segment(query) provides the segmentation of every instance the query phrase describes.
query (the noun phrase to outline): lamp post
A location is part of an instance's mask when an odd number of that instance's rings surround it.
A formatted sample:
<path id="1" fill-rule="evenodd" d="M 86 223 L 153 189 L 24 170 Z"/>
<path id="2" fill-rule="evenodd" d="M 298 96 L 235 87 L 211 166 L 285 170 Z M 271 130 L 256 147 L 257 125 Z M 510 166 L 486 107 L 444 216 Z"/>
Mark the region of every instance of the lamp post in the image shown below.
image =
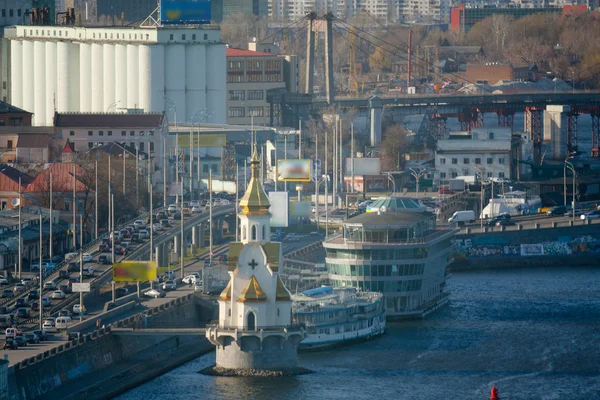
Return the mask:
<path id="1" fill-rule="evenodd" d="M 19 197 L 17 202 L 13 201 L 12 206 L 18 206 L 18 253 L 17 272 L 18 279 L 21 279 L 22 263 L 22 222 L 21 213 L 23 192 L 22 189 L 22 178 L 23 170 L 20 170 L 18 178 L 18 193 Z M 9 168 L 6 166 L 0 170 L 0 171 L 4 171 Z"/>
<path id="2" fill-rule="evenodd" d="M 210 265 L 212 265 L 213 259 L 213 224 L 212 211 L 213 207 L 212 196 L 212 165 L 209 169 L 209 180 L 208 184 L 209 194 L 209 255 Z"/>
<path id="3" fill-rule="evenodd" d="M 81 203 L 77 199 L 76 203 L 80 210 L 80 243 L 81 241 L 79 253 L 80 263 L 80 273 L 79 282 L 83 284 L 83 251 L 82 247 L 83 239 L 83 215 L 84 209 Z M 80 322 L 82 321 L 82 317 L 84 308 L 83 301 L 83 292 L 80 292 L 80 298 L 79 302 L 80 306 Z M 75 203 L 74 206 L 75 209 Z"/>
<path id="4" fill-rule="evenodd" d="M 179 133 L 177 125 L 177 111 L 175 103 L 170 99 L 166 97 L 162 98 L 170 105 L 169 110 L 173 109 L 174 113 L 174 117 L 176 136 L 176 164 L 175 173 L 176 183 L 179 184 L 178 163 L 179 165 Z M 176 194 L 176 204 L 179 204 L 178 194 Z M 166 206 L 166 201 L 164 205 Z M 166 144 L 166 138 L 165 141 Z M 166 163 L 165 166 L 166 169 Z M 166 186 L 166 181 L 165 184 Z"/>
<path id="5" fill-rule="evenodd" d="M 576 153 L 569 153 L 565 159 L 564 164 L 564 188 L 563 192 L 564 202 L 565 208 L 567 205 L 567 190 L 566 175 L 568 160 L 574 158 L 575 154 Z"/>
<path id="6" fill-rule="evenodd" d="M 43 238 L 42 227 L 43 223 L 42 214 L 42 208 L 38 200 L 33 196 L 28 194 L 24 194 L 35 202 L 38 207 L 39 217 L 39 326 L 41 331 L 43 323 L 43 270 L 42 266 L 43 250 Z M 22 204 L 19 204 L 19 208 L 21 208 Z"/>
<path id="7" fill-rule="evenodd" d="M 239 195 L 239 165 L 236 161 L 236 181 L 235 188 L 236 192 L 235 207 L 235 241 L 238 242 L 239 240 L 239 225 L 238 221 Z"/>
<path id="8" fill-rule="evenodd" d="M 572 216 L 573 226 L 575 223 L 575 208 L 576 188 L 576 171 L 574 167 L 571 163 L 566 160 L 565 161 L 565 167 L 567 167 L 571 170 L 573 174 L 572 189 L 573 193 L 572 194 Z"/>
<path id="9" fill-rule="evenodd" d="M 481 169 L 477 167 L 474 167 L 475 169 L 478 173 L 480 177 L 480 227 L 482 233 L 483 231 L 483 210 L 484 194 L 484 190 L 483 173 Z"/>
<path id="10" fill-rule="evenodd" d="M 416 180 L 416 197 L 418 197 L 419 189 L 419 181 L 421 177 L 425 175 L 428 171 L 429 170 L 425 169 L 416 170 L 412 168 L 410 168 L 411 174 Z"/>

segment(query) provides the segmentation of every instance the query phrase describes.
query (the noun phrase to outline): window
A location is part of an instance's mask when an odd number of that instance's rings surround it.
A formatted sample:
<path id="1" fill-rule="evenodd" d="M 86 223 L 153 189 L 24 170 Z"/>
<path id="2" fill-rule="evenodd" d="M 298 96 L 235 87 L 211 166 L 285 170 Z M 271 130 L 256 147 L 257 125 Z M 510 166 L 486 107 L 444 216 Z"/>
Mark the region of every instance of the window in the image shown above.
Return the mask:
<path id="1" fill-rule="evenodd" d="M 13 147 L 13 140 L 7 140 L 7 147 L 8 149 L 12 149 Z"/>
<path id="2" fill-rule="evenodd" d="M 88 136 L 93 136 L 93 131 L 88 131 Z"/>
<path id="3" fill-rule="evenodd" d="M 184 34 L 182 34 L 182 40 L 186 40 L 186 35 Z"/>
<path id="4" fill-rule="evenodd" d="M 228 83 L 238 83 L 242 82 L 243 74 L 228 73 L 227 80 Z"/>
<path id="5" fill-rule="evenodd" d="M 70 133 L 70 136 L 75 136 L 75 131 L 70 131 L 69 135 Z"/>
<path id="6" fill-rule="evenodd" d="M 98 134 L 99 132 L 99 136 L 103 136 L 104 135 L 104 131 L 99 131 Z"/>
<path id="7" fill-rule="evenodd" d="M 112 131 L 107 131 L 107 136 L 112 136 Z"/>
<path id="8" fill-rule="evenodd" d="M 228 312 L 228 316 L 231 316 L 231 309 L 229 309 Z"/>
<path id="9" fill-rule="evenodd" d="M 154 144 L 155 143 L 151 142 L 149 144 L 149 149 L 152 153 L 154 150 Z"/>
<path id="10" fill-rule="evenodd" d="M 442 179 L 446 178 L 446 173 L 444 172 L 440 172 L 440 178 Z"/>
<path id="11" fill-rule="evenodd" d="M 208 169 L 209 165 L 205 164 L 204 166 L 203 164 L 203 171 L 204 173 L 208 173 L 209 172 Z"/>
<path id="12" fill-rule="evenodd" d="M 262 225 L 261 232 L 261 239 L 264 240 L 266 239 L 265 231 L 265 227 L 266 226 Z"/>
<path id="13" fill-rule="evenodd" d="M 493 164 L 493 158 L 487 158 L 487 164 L 489 165 Z"/>
<path id="14" fill-rule="evenodd" d="M 2 17 L 6 17 L 6 9 L 2 9 L 2 14 L 1 12 L 2 16 Z"/>
<path id="15" fill-rule="evenodd" d="M 245 117 L 245 107 L 230 107 L 229 110 L 229 117 Z"/>
<path id="16" fill-rule="evenodd" d="M 266 61 L 266 65 L 265 72 L 268 73 L 278 73 L 278 75 L 281 71 L 281 60 L 268 60 L 270 61 Z"/>
<path id="17" fill-rule="evenodd" d="M 196 34 L 192 34 L 192 40 L 195 41 L 196 39 Z"/>
<path id="18" fill-rule="evenodd" d="M 499 178 L 503 178 L 505 177 L 505 173 L 503 172 L 499 172 L 498 175 Z"/>
<path id="19" fill-rule="evenodd" d="M 218 164 L 212 164 L 211 167 L 212 172 L 216 174 L 217 173 L 219 172 L 218 168 Z"/>
<path id="20" fill-rule="evenodd" d="M 69 201 L 65 201 L 64 204 L 64 211 L 70 211 L 70 203 Z"/>
<path id="21" fill-rule="evenodd" d="M 243 64 L 241 61 L 229 61 L 227 71 L 230 72 L 235 72 L 242 73 L 242 75 L 244 71 Z"/>
<path id="22" fill-rule="evenodd" d="M 92 142 L 88 142 L 88 148 L 91 149 L 94 147 L 94 143 Z"/>
<path id="23" fill-rule="evenodd" d="M 248 100 L 263 100 L 264 96 L 264 91 L 262 90 L 248 90 Z"/>
<path id="24" fill-rule="evenodd" d="M 489 132 L 489 139 L 492 140 L 494 139 L 494 132 Z"/>
<path id="25" fill-rule="evenodd" d="M 475 158 L 475 164 L 481 164 L 481 158 Z"/>
<path id="26" fill-rule="evenodd" d="M 464 168 L 463 170 L 463 174 L 464 176 L 468 176 L 470 171 L 469 170 L 468 168 Z"/>
<path id="27" fill-rule="evenodd" d="M 264 115 L 264 107 L 260 106 L 261 107 L 248 107 L 248 112 L 249 116 L 259 117 L 263 117 Z"/>
<path id="28" fill-rule="evenodd" d="M 487 176 L 488 178 L 492 178 L 493 176 L 492 172 L 487 172 Z"/>
<path id="29" fill-rule="evenodd" d="M 457 158 L 452 158 L 452 164 L 457 164 L 458 162 Z"/>
<path id="30" fill-rule="evenodd" d="M 470 159 L 468 158 L 464 158 L 463 161 L 464 164 L 468 164 L 470 163 Z"/>
<path id="31" fill-rule="evenodd" d="M 130 131 L 130 136 L 135 136 L 135 131 Z"/>
<path id="32" fill-rule="evenodd" d="M 251 60 L 253 61 L 247 61 L 247 69 L 248 73 L 255 72 L 253 73 L 257 73 L 257 72 L 262 74 L 262 61 L 257 61 Z"/>
<path id="33" fill-rule="evenodd" d="M 252 240 L 255 241 L 256 239 L 257 232 L 256 227 L 254 224 L 252 227 L 251 234 Z"/>
<path id="34" fill-rule="evenodd" d="M 18 9 L 17 12 L 17 16 L 20 17 L 21 17 L 21 9 Z"/>
<path id="35" fill-rule="evenodd" d="M 130 142 L 130 147 L 135 149 L 135 142 Z"/>
<path id="36" fill-rule="evenodd" d="M 169 35 L 169 40 L 174 40 L 174 35 L 172 34 Z"/>
<path id="37" fill-rule="evenodd" d="M 440 164 L 446 164 L 446 159 L 444 158 L 440 158 Z"/>
<path id="38" fill-rule="evenodd" d="M 204 34 L 204 40 L 208 40 L 208 34 Z"/>
<path id="39" fill-rule="evenodd" d="M 451 176 L 452 178 L 456 178 L 458 176 L 457 172 L 451 172 Z"/>
<path id="40" fill-rule="evenodd" d="M 245 91 L 243 90 L 230 90 L 229 93 L 229 100 L 245 100 Z"/>
<path id="41" fill-rule="evenodd" d="M 126 136 L 126 131 L 121 131 L 121 135 L 124 136 Z"/>
<path id="42" fill-rule="evenodd" d="M 265 76 L 265 81 L 268 82 L 279 82 L 283 79 L 281 79 L 281 74 L 279 74 L 267 73 Z"/>
<path id="43" fill-rule="evenodd" d="M 144 150 L 144 142 L 140 142 L 139 145 L 139 151 L 143 152 Z"/>
<path id="44" fill-rule="evenodd" d="M 14 16 L 14 12 L 13 9 L 10 9 L 9 12 L 9 17 L 13 17 Z"/>
<path id="45" fill-rule="evenodd" d="M 263 81 L 262 77 L 262 73 L 256 74 L 258 73 L 248 73 L 247 78 L 247 82 L 261 82 Z"/>
<path id="46" fill-rule="evenodd" d="M 498 161 L 499 164 L 504 164 L 504 158 L 499 158 Z"/>

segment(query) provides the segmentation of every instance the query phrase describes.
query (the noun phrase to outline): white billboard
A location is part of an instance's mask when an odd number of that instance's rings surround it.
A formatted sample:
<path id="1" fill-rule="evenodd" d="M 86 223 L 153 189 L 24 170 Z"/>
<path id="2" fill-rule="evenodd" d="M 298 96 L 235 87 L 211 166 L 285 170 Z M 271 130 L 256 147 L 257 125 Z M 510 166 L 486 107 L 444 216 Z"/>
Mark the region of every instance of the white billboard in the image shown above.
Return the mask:
<path id="1" fill-rule="evenodd" d="M 354 175 L 380 175 L 381 171 L 381 163 L 380 158 L 353 158 L 354 170 Z M 345 174 L 349 176 L 352 174 L 352 158 L 345 158 Z"/>
<path id="2" fill-rule="evenodd" d="M 271 214 L 271 227 L 275 228 L 288 227 L 289 225 L 289 192 L 282 192 L 270 191 L 269 194 L 269 199 L 271 206 L 269 210 Z"/>
<path id="3" fill-rule="evenodd" d="M 73 283 L 72 286 L 72 291 L 75 292 L 90 292 L 91 290 L 90 284 L 89 282 L 87 283 Z"/>

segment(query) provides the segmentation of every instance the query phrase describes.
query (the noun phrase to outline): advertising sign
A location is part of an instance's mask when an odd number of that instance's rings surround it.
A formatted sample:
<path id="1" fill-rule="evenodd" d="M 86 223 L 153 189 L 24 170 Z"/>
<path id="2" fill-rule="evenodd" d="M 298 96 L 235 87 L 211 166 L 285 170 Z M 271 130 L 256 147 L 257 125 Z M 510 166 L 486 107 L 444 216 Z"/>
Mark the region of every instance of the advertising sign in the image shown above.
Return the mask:
<path id="1" fill-rule="evenodd" d="M 195 149 L 199 147 L 222 147 L 226 146 L 227 138 L 226 134 L 199 134 L 194 133 L 192 139 L 192 145 Z M 181 132 L 177 135 L 178 137 L 178 146 L 181 148 L 186 148 L 186 149 L 190 147 L 190 134 Z"/>
<path id="2" fill-rule="evenodd" d="M 277 159 L 277 182 L 310 182 L 311 172 L 310 164 L 312 160 L 306 159 Z"/>
<path id="3" fill-rule="evenodd" d="M 290 216 L 295 217 L 309 217 L 313 214 L 311 205 L 311 201 L 296 201 L 290 203 Z"/>
<path id="4" fill-rule="evenodd" d="M 72 291 L 75 292 L 90 292 L 91 290 L 90 284 L 89 282 L 87 283 L 73 283 L 72 286 Z"/>
<path id="5" fill-rule="evenodd" d="M 207 0 L 162 0 L 160 3 L 160 12 L 161 24 L 166 25 L 205 24 L 210 24 L 211 14 L 211 2 Z"/>
<path id="6" fill-rule="evenodd" d="M 132 282 L 156 280 L 157 274 L 157 267 L 155 262 L 149 261 L 125 261 L 113 265 L 113 281 L 118 282 Z"/>
<path id="7" fill-rule="evenodd" d="M 289 192 L 273 192 L 269 192 L 269 201 L 271 205 L 269 212 L 271 213 L 271 228 L 289 227 Z"/>

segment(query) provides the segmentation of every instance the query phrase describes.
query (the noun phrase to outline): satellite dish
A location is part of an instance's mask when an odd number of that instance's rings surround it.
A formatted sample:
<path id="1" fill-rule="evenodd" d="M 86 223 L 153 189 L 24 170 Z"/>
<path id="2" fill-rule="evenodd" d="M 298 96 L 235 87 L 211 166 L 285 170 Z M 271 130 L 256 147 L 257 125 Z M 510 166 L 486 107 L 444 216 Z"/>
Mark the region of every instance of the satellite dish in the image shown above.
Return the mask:
<path id="1" fill-rule="evenodd" d="M 20 206 L 20 198 L 13 198 L 11 202 L 11 203 L 13 207 L 17 207 Z"/>
<path id="2" fill-rule="evenodd" d="M 257 38 L 255 37 L 253 37 L 252 40 L 252 42 L 256 43 L 257 42 Z"/>
<path id="3" fill-rule="evenodd" d="M 381 212 L 384 213 L 388 211 L 388 210 L 387 206 L 381 206 L 380 209 Z"/>

